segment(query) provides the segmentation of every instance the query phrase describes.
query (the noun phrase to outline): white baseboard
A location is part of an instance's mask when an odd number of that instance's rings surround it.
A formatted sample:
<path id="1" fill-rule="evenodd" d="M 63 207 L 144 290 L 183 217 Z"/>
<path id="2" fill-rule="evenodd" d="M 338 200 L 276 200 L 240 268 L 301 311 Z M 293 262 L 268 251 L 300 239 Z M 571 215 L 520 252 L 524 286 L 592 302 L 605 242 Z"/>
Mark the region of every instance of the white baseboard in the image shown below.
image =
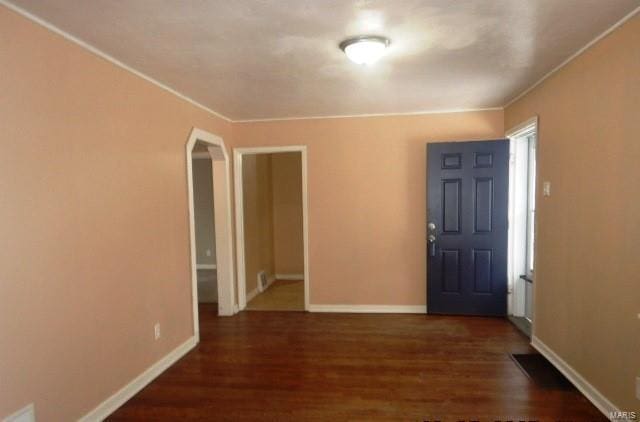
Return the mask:
<path id="1" fill-rule="evenodd" d="M 259 294 L 261 293 L 259 286 L 256 286 L 252 291 L 247 293 L 246 296 L 246 303 L 248 303 Z"/>
<path id="2" fill-rule="evenodd" d="M 267 277 L 267 283 L 265 287 L 264 286 L 263 291 L 267 290 L 276 280 L 276 277 L 272 275 Z"/>
<path id="3" fill-rule="evenodd" d="M 259 283 L 252 291 L 247 293 L 246 298 L 246 303 L 248 303 L 254 298 L 265 291 L 272 285 L 275 280 L 275 276 L 268 276 L 267 279 L 267 283 L 265 287 L 264 285 L 264 289 Z"/>
<path id="4" fill-rule="evenodd" d="M 110 397 L 84 416 L 79 419 L 80 422 L 89 422 L 102 421 L 126 402 L 162 373 L 197 345 L 197 339 L 195 336 L 190 338 L 150 367 Z"/>
<path id="5" fill-rule="evenodd" d="M 422 314 L 426 313 L 426 305 L 348 305 L 309 304 L 309 312 L 321 312 L 344 313 L 405 313 Z"/>
<path id="6" fill-rule="evenodd" d="M 262 270 L 258 272 L 257 279 L 257 284 L 259 291 L 259 293 L 261 293 L 269 288 L 271 285 L 276 279 L 274 275 L 269 275 L 265 278 L 267 278 L 267 284 L 263 287 L 261 284 L 261 279 L 260 274 L 265 273 L 266 275 L 266 271 Z"/>
<path id="7" fill-rule="evenodd" d="M 2 422 L 36 422 L 35 412 L 35 408 L 33 403 L 32 403 L 17 411 L 3 419 L 2 418 Z"/>
<path id="8" fill-rule="evenodd" d="M 573 368 L 538 338 L 534 335 L 531 340 L 531 345 L 543 355 L 548 360 L 595 406 L 608 418 L 611 412 L 617 411 L 620 409 L 609 400 L 599 391 L 585 379 Z"/>
<path id="9" fill-rule="evenodd" d="M 212 270 L 217 269 L 217 265 L 215 264 L 197 264 L 196 267 L 197 270 Z"/>
<path id="10" fill-rule="evenodd" d="M 275 278 L 279 280 L 304 280 L 304 274 L 275 274 Z"/>

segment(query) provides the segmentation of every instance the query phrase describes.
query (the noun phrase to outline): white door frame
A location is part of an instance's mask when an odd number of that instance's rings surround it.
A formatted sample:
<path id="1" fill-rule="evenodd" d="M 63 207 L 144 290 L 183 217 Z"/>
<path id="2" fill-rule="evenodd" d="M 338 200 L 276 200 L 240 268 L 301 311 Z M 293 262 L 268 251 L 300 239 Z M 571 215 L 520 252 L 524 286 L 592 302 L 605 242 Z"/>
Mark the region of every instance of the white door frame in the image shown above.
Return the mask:
<path id="1" fill-rule="evenodd" d="M 509 204 L 508 219 L 509 223 L 508 238 L 508 284 L 509 288 L 508 305 L 508 315 L 520 316 L 524 316 L 524 309 L 525 305 L 524 300 L 524 282 L 519 283 L 516 278 L 515 263 L 517 259 L 516 254 L 521 254 L 521 251 L 516 251 L 515 246 L 515 233 L 518 229 L 515 218 L 516 210 L 515 186 L 517 161 L 515 139 L 524 132 L 528 130 L 533 126 L 537 137 L 539 137 L 538 126 L 538 117 L 535 116 L 527 120 L 510 129 L 506 132 L 505 137 L 509 139 L 510 145 L 509 176 Z M 536 158 L 536 166 L 538 166 L 538 162 Z M 538 173 L 536 170 L 536 178 Z"/>
<path id="2" fill-rule="evenodd" d="M 290 152 L 301 152 L 301 157 L 302 175 L 303 231 L 304 263 L 304 290 L 305 310 L 309 311 L 309 298 L 310 288 L 308 248 L 309 241 L 308 238 L 308 200 L 307 177 L 307 146 L 282 146 L 278 147 L 268 147 L 234 148 L 234 165 L 236 240 L 238 299 L 239 310 L 243 310 L 246 306 L 246 288 L 245 255 L 244 218 L 243 189 L 243 178 L 242 159 L 243 155 L 254 154 L 264 154 Z"/>
<path id="3" fill-rule="evenodd" d="M 193 127 L 186 146 L 188 197 L 189 222 L 190 236 L 190 254 L 193 316 L 193 325 L 194 335 L 199 341 L 199 327 L 196 252 L 194 206 L 193 177 L 192 161 L 193 157 L 193 148 L 198 141 L 209 145 L 209 153 L 211 157 L 213 166 L 213 161 L 225 161 L 225 172 L 219 176 L 224 178 L 223 184 L 226 188 L 226 192 L 214 192 L 215 200 L 226 209 L 226 213 L 222 213 L 224 221 L 216 221 L 216 232 L 220 232 L 221 236 L 216 235 L 216 242 L 218 294 L 218 301 L 219 315 L 233 315 L 235 310 L 233 246 L 232 237 L 233 230 L 232 225 L 231 170 L 229 157 L 223 139 L 206 131 Z"/>

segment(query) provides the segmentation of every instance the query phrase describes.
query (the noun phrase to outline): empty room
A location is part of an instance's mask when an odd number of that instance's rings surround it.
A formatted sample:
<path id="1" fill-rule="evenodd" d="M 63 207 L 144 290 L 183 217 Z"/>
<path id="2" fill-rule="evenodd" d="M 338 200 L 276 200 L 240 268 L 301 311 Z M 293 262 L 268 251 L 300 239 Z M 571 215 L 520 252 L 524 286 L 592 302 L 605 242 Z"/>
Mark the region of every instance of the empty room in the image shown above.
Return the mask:
<path id="1" fill-rule="evenodd" d="M 241 420 L 246 421 L 632 421 L 640 419 L 640 195 L 640 0 L 258 0 L 148 1 L 0 0 L 0 240 L 0 422 Z"/>

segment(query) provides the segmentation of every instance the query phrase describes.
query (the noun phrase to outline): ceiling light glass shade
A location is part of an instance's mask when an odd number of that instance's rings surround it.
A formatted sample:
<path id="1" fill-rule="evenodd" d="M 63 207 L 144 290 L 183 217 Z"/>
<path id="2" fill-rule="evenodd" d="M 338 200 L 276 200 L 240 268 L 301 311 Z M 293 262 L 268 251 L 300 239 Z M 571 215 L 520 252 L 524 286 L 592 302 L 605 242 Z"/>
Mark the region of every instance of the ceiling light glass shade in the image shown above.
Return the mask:
<path id="1" fill-rule="evenodd" d="M 389 39 L 383 37 L 373 36 L 367 36 L 363 37 L 360 37 L 348 39 L 339 44 L 341 49 L 342 49 L 349 59 L 358 64 L 365 65 L 369 65 L 374 63 L 382 57 L 390 43 Z"/>

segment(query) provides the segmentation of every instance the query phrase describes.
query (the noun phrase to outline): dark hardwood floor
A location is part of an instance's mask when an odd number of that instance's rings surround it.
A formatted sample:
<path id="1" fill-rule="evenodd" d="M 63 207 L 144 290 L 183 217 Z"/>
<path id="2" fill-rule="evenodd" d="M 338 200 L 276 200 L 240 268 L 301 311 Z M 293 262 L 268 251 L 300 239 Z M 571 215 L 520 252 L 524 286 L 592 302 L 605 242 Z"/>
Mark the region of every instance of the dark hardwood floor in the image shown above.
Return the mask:
<path id="1" fill-rule="evenodd" d="M 607 420 L 579 392 L 547 390 L 537 387 L 514 363 L 508 354 L 532 352 L 527 339 L 505 319 L 492 318 L 375 314 L 333 314 L 286 312 L 245 312 L 233 317 L 217 317 L 214 304 L 200 309 L 201 342 L 196 348 L 144 389 L 110 417 L 112 421 L 250 420 L 261 421 L 296 421 L 393 420 L 412 421 L 435 420 L 573 420 Z"/>

